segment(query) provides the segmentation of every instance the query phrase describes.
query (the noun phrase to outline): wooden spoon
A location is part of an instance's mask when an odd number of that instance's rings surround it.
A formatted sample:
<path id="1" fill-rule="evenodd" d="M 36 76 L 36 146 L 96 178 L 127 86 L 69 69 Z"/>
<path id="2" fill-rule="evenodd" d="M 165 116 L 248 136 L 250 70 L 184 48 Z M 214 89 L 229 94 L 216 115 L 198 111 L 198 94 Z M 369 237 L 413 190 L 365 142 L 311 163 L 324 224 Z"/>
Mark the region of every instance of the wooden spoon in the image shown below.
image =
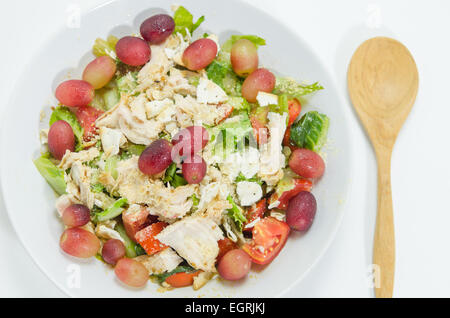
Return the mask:
<path id="1" fill-rule="evenodd" d="M 397 136 L 415 101 L 418 89 L 418 73 L 415 61 L 406 47 L 396 40 L 384 37 L 376 37 L 366 41 L 357 49 L 351 61 L 348 72 L 348 89 L 353 105 L 369 136 L 376 153 L 378 166 L 378 206 L 374 244 L 373 257 L 376 297 L 392 297 L 394 280 L 395 256 L 395 245 L 393 213 L 390 174 L 391 156 L 393 147 Z"/>

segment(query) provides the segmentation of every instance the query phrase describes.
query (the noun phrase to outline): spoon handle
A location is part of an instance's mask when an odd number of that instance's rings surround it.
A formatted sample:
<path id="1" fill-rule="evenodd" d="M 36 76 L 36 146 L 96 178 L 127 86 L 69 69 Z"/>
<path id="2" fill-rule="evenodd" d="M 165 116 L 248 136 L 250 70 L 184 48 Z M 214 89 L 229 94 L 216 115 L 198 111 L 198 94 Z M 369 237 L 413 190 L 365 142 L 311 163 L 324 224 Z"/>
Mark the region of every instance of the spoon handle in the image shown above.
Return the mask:
<path id="1" fill-rule="evenodd" d="M 377 213 L 373 252 L 375 295 L 378 298 L 391 298 L 393 293 L 395 262 L 395 242 L 392 199 L 390 169 L 391 150 L 383 150 L 378 152 L 377 160 L 378 164 L 378 209 Z"/>

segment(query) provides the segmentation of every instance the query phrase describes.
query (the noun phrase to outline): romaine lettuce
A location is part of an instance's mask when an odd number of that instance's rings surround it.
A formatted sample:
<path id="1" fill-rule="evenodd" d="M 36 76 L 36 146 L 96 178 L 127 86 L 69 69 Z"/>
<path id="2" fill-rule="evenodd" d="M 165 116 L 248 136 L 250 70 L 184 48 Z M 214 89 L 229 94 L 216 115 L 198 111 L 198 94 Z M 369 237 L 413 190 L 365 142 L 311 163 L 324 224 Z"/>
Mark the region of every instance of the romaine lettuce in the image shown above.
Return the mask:
<path id="1" fill-rule="evenodd" d="M 60 195 L 66 193 L 66 183 L 64 179 L 64 170 L 60 169 L 50 160 L 43 155 L 39 158 L 34 161 L 35 166 L 51 187 Z"/>
<path id="2" fill-rule="evenodd" d="M 276 84 L 273 93 L 277 95 L 281 95 L 285 94 L 292 98 L 296 98 L 298 99 L 302 96 L 313 93 L 324 88 L 317 82 L 310 85 L 304 85 L 297 82 L 294 79 L 286 77 L 282 78 L 283 77 L 276 77 Z"/>
<path id="3" fill-rule="evenodd" d="M 100 38 L 96 39 L 92 50 L 94 55 L 98 57 L 107 55 L 115 59 L 116 57 L 115 51 L 115 47 L 118 41 L 118 38 L 112 35 L 109 35 L 106 41 Z"/>
<path id="4" fill-rule="evenodd" d="M 157 280 L 161 285 L 166 279 L 172 275 L 183 272 L 187 272 L 188 273 L 196 271 L 195 269 L 187 264 L 185 265 L 180 265 L 178 266 L 173 270 L 172 271 L 163 273 L 164 274 L 153 275 Z"/>
<path id="5" fill-rule="evenodd" d="M 115 225 L 115 230 L 117 231 L 124 241 L 126 256 L 129 258 L 133 258 L 137 256 L 139 256 L 138 255 L 137 251 L 140 246 L 133 241 L 129 238 L 124 227 L 122 223 L 118 222 L 116 226 Z"/>
<path id="6" fill-rule="evenodd" d="M 127 204 L 127 199 L 125 198 L 121 198 L 116 201 L 109 207 L 103 211 L 98 213 L 96 213 L 94 217 L 95 221 L 100 222 L 112 219 L 118 216 L 122 213 L 124 209 L 123 206 Z"/>
<path id="7" fill-rule="evenodd" d="M 219 57 L 212 62 L 206 69 L 207 75 L 209 79 L 218 85 L 230 96 L 241 96 L 241 90 L 243 79 L 239 78 L 233 71 L 228 56 L 228 62 L 223 54 L 219 54 Z"/>
<path id="8" fill-rule="evenodd" d="M 232 206 L 232 208 L 228 210 L 228 216 L 233 220 L 240 231 L 242 231 L 243 223 L 247 221 L 247 220 L 243 213 L 243 209 L 238 206 L 234 201 L 231 195 L 230 194 L 227 198 L 227 199 Z"/>
<path id="9" fill-rule="evenodd" d="M 312 150 L 316 152 L 319 151 L 326 141 L 329 124 L 329 119 L 326 115 L 318 113 L 317 111 L 311 111 L 302 116 L 302 117 L 298 122 L 293 124 L 291 128 L 291 133 L 290 138 L 293 143 L 297 146 L 301 148 L 306 148 Z"/>
<path id="10" fill-rule="evenodd" d="M 194 24 L 193 20 L 193 16 L 187 9 L 182 6 L 179 6 L 177 10 L 175 11 L 174 16 L 175 28 L 174 33 L 180 32 L 183 36 L 186 36 L 186 29 L 192 34 L 200 25 L 205 19 L 202 15 Z"/>
<path id="11" fill-rule="evenodd" d="M 82 150 L 83 137 L 84 131 L 77 119 L 76 115 L 70 111 L 67 107 L 59 106 L 52 112 L 49 123 L 50 126 L 55 122 L 59 120 L 63 120 L 67 122 L 72 128 L 74 134 L 76 138 L 76 151 Z"/>
<path id="12" fill-rule="evenodd" d="M 233 35 L 223 44 L 221 49 L 226 52 L 230 52 L 232 47 L 235 42 L 241 39 L 246 39 L 254 43 L 257 47 L 266 45 L 266 41 L 262 38 L 255 35 Z"/>
<path id="13" fill-rule="evenodd" d="M 163 180 L 164 183 L 168 183 L 175 188 L 181 186 L 185 185 L 188 183 L 187 182 L 182 175 L 176 173 L 176 169 L 177 169 L 176 163 L 172 163 L 166 170 Z"/>

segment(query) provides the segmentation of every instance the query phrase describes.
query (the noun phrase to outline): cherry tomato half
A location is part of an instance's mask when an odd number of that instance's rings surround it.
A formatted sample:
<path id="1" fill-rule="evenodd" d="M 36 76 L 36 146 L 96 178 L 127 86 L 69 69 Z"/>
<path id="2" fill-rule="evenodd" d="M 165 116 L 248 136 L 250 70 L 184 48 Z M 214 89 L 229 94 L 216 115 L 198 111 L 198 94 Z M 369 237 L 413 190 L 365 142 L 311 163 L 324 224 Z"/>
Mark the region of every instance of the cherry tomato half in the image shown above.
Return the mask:
<path id="1" fill-rule="evenodd" d="M 253 262 L 258 264 L 265 265 L 270 263 L 279 253 L 286 243 L 290 230 L 289 226 L 284 222 L 278 220 L 272 217 L 267 217 L 256 223 L 256 224 L 252 232 L 253 236 L 251 243 L 244 244 L 242 248 L 251 257 Z"/>

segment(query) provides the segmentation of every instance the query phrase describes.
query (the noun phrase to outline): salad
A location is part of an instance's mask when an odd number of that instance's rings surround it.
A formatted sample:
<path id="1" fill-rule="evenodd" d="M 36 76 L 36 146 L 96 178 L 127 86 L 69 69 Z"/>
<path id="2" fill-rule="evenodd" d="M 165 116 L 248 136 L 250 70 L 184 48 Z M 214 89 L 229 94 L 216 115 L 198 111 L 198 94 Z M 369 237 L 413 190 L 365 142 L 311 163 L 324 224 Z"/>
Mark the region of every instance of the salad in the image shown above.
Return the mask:
<path id="1" fill-rule="evenodd" d="M 270 264 L 282 250 L 291 231 L 307 231 L 313 222 L 316 211 L 316 201 L 311 191 L 313 184 L 324 174 L 325 164 L 319 153 L 327 138 L 329 120 L 327 116 L 316 111 L 301 112 L 306 96 L 322 89 L 319 83 L 305 84 L 288 77 L 277 76 L 259 63 L 258 49 L 266 44 L 265 39 L 255 35 L 234 35 L 221 43 L 215 34 L 194 32 L 204 20 L 203 16 L 196 21 L 188 10 L 181 6 L 173 6 L 174 15 L 160 14 L 150 17 L 141 24 L 139 36 L 131 35 L 119 39 L 111 35 L 104 39 L 97 39 L 93 46 L 94 59 L 85 67 L 81 80 L 73 79 L 62 82 L 54 92 L 59 104 L 52 108 L 48 129 L 41 129 L 42 155 L 33 161 L 38 170 L 58 195 L 55 206 L 65 228 L 60 239 L 61 250 L 76 258 L 96 257 L 113 268 L 118 279 L 128 286 L 143 287 L 150 280 L 168 289 L 190 286 L 198 290 L 215 276 L 232 281 L 243 279 L 249 272 L 253 263 L 265 265 Z"/>

